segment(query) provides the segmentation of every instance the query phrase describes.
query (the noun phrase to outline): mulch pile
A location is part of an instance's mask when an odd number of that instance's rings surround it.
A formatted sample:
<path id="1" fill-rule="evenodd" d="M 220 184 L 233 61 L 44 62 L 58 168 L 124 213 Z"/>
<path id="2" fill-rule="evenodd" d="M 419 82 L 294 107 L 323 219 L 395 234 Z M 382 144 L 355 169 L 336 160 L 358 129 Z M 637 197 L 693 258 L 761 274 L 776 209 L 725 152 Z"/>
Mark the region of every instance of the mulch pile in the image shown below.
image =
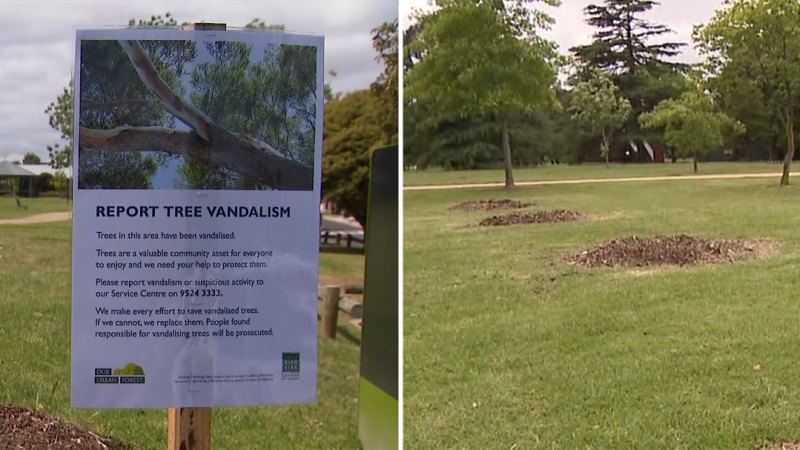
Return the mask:
<path id="1" fill-rule="evenodd" d="M 698 238 L 686 235 L 674 235 L 672 236 L 660 236 L 651 238 L 629 237 L 612 240 L 597 247 L 567 256 L 567 261 L 572 264 L 588 267 L 606 266 L 611 267 L 639 267 L 669 265 L 678 266 L 696 265 L 725 262 L 732 262 L 758 256 L 769 250 L 770 244 L 764 241 L 709 239 Z"/>
<path id="2" fill-rule="evenodd" d="M 0 449 L 33 450 L 129 450 L 133 447 L 115 440 L 103 437 L 72 423 L 47 415 L 40 411 L 25 408 L 12 405 L 0 404 Z"/>
<path id="3" fill-rule="evenodd" d="M 481 226 L 498 226 L 522 224 L 544 223 L 565 222 L 569 222 L 578 220 L 582 217 L 580 213 L 573 211 L 558 209 L 559 210 L 543 211 L 523 214 L 521 213 L 514 213 L 502 216 L 494 216 L 483 220 L 478 224 Z"/>
<path id="4" fill-rule="evenodd" d="M 525 208 L 533 205 L 534 204 L 508 199 L 502 199 L 500 200 L 488 200 L 468 201 L 450 207 L 449 210 L 476 211 L 504 210 Z"/>

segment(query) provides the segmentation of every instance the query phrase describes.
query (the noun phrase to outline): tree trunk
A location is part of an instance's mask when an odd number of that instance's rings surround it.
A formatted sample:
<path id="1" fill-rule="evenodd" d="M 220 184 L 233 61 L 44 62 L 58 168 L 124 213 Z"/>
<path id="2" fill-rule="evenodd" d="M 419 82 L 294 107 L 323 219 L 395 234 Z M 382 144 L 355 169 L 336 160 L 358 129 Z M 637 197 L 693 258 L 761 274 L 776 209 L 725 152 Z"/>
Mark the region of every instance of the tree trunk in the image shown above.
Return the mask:
<path id="1" fill-rule="evenodd" d="M 787 137 L 787 151 L 784 159 L 783 172 L 780 185 L 784 186 L 789 184 L 789 174 L 791 162 L 792 162 L 795 150 L 794 121 L 793 114 L 787 112 L 786 117 L 785 125 Z"/>
<path id="2" fill-rule="evenodd" d="M 509 133 L 507 122 L 503 121 L 502 124 L 502 143 L 501 143 L 504 155 L 505 175 L 505 185 L 506 189 L 510 189 L 514 187 L 513 173 L 513 169 L 511 157 L 511 151 Z"/>
<path id="3" fill-rule="evenodd" d="M 609 162 L 609 157 L 610 149 L 607 136 L 606 137 L 605 131 L 602 135 L 603 144 L 603 151 L 607 170 L 610 169 Z"/>
<path id="4" fill-rule="evenodd" d="M 694 174 L 697 174 L 698 172 L 698 166 L 697 159 L 697 155 L 694 155 L 693 160 L 693 170 Z"/>

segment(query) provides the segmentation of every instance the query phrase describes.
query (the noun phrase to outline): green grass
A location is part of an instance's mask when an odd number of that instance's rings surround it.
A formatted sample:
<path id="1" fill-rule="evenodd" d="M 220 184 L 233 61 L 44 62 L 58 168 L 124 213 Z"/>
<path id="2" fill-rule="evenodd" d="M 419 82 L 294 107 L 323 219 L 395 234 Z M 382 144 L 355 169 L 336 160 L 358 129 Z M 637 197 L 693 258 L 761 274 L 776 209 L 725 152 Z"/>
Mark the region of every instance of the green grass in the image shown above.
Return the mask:
<path id="1" fill-rule="evenodd" d="M 538 181 L 567 179 L 612 178 L 666 176 L 684 176 L 693 174 L 692 162 L 680 162 L 676 163 L 654 164 L 612 164 L 608 170 L 604 164 L 585 164 L 572 166 L 564 164 L 543 166 L 531 168 L 518 168 L 513 171 L 515 181 Z M 404 171 L 403 182 L 405 186 L 426 185 L 504 182 L 504 171 L 500 169 L 493 169 L 462 171 L 447 171 L 439 169 L 430 169 L 415 171 Z M 748 163 L 711 162 L 699 164 L 699 175 L 742 173 L 780 173 L 782 165 L 762 162 Z"/>
<path id="2" fill-rule="evenodd" d="M 27 209 L 17 207 L 14 197 L 10 196 L 0 196 L 0 219 L 14 219 L 38 214 L 71 210 L 72 204 L 61 198 L 44 197 L 36 198 L 21 198 L 20 200 L 23 205 L 27 206 Z"/>
<path id="3" fill-rule="evenodd" d="M 364 254 L 355 252 L 350 253 L 344 252 L 322 252 L 320 255 L 320 285 L 333 284 L 363 283 L 364 265 Z"/>
<path id="4" fill-rule="evenodd" d="M 800 439 L 800 383 L 798 379 L 798 332 L 800 328 L 800 191 L 798 187 L 778 188 L 775 180 L 758 179 L 549 186 L 516 189 L 509 194 L 499 189 L 480 189 L 406 192 L 404 196 L 404 431 L 405 449 L 752 449 L 769 439 Z M 621 236 L 684 233 L 707 237 L 769 237 L 781 242 L 781 252 L 770 258 L 731 265 L 662 269 L 647 274 L 617 269 L 580 270 L 564 264 L 563 255 Z M 480 228 L 476 223 L 493 213 L 447 211 L 448 207 L 461 201 L 507 197 L 535 202 L 538 209 L 567 208 L 599 216 L 603 219 L 573 223 Z"/>
<path id="5" fill-rule="evenodd" d="M 102 434 L 112 436 L 132 444 L 138 449 L 160 449 L 166 447 L 166 410 L 99 410 L 71 409 L 69 405 L 71 233 L 70 222 L 32 225 L 0 225 L 0 402 L 40 408 L 47 412 L 83 424 Z M 301 406 L 215 408 L 212 427 L 213 448 L 224 449 L 357 449 L 357 412 L 359 348 L 343 339 L 333 341 L 319 340 L 319 365 L 318 404 Z M 329 266 L 350 277 L 359 277 L 347 271 L 360 266 L 358 256 L 322 255 L 323 273 Z M 48 206 L 43 199 L 28 203 L 41 206 L 40 212 Z"/>

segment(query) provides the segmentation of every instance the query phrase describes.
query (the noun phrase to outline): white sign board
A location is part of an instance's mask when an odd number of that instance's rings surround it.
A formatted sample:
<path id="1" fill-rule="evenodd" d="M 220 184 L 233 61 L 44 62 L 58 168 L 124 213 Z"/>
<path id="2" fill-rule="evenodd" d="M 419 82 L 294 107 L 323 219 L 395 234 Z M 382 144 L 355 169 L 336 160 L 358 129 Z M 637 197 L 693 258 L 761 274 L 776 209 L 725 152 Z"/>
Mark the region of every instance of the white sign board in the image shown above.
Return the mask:
<path id="1" fill-rule="evenodd" d="M 317 361 L 317 294 L 319 247 L 319 215 L 323 89 L 323 38 L 277 32 L 109 29 L 76 32 L 72 357 L 72 406 L 77 407 L 197 407 L 315 402 Z"/>

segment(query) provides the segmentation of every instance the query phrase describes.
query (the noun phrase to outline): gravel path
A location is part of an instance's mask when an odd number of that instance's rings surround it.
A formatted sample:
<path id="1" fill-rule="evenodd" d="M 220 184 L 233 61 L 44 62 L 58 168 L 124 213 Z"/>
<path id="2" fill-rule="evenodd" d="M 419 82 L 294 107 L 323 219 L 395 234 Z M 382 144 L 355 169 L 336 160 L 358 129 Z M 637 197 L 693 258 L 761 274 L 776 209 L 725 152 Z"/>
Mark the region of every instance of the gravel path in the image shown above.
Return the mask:
<path id="1" fill-rule="evenodd" d="M 15 219 L 0 219 L 0 225 L 7 224 L 26 224 L 41 223 L 63 221 L 68 220 L 72 217 L 72 213 L 67 211 L 68 212 L 56 212 L 39 214 Z"/>
<path id="2" fill-rule="evenodd" d="M 681 180 L 704 180 L 727 179 L 758 178 L 780 177 L 781 173 L 749 173 L 747 174 L 727 174 L 693 175 L 660 176 L 648 177 L 604 178 L 579 179 L 557 180 L 529 181 L 520 181 L 515 183 L 515 187 L 555 185 L 601 183 L 652 181 Z M 505 187 L 503 182 L 487 183 L 454 184 L 444 185 L 428 185 L 404 186 L 403 190 L 409 191 L 422 190 L 434 190 L 495 187 Z"/>

